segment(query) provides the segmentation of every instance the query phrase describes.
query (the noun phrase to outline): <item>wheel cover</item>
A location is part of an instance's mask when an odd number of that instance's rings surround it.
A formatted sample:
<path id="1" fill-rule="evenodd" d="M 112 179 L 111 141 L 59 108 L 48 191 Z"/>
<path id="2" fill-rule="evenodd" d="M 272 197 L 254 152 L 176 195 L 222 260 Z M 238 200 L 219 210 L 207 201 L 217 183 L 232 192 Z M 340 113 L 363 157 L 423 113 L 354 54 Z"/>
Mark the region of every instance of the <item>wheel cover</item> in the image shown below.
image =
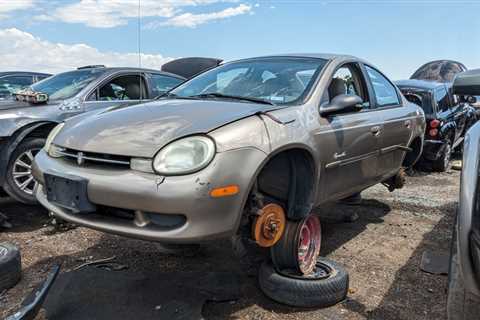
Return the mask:
<path id="1" fill-rule="evenodd" d="M 2 246 L 0 246 L 0 257 L 5 256 L 7 255 L 8 249 L 6 247 Z"/>
<path id="2" fill-rule="evenodd" d="M 26 151 L 18 156 L 15 160 L 13 164 L 11 175 L 14 182 L 18 189 L 22 192 L 26 194 L 31 196 L 37 184 L 33 176 L 31 171 L 34 157 L 40 150 L 40 148 L 34 148 Z"/>
<path id="3" fill-rule="evenodd" d="M 318 217 L 312 215 L 302 221 L 304 222 L 300 226 L 299 235 L 297 245 L 297 257 L 298 265 L 299 269 L 302 274 L 308 274 L 312 272 L 315 267 L 318 256 L 320 251 L 321 243 L 321 234 L 320 223 Z"/>

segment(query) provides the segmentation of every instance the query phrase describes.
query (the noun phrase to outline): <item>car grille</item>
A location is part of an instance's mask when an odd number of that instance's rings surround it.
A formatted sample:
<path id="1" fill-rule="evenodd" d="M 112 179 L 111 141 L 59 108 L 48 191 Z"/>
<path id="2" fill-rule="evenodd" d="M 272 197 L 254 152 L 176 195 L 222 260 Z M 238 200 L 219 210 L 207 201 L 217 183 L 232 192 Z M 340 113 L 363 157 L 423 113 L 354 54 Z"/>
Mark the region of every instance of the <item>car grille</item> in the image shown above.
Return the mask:
<path id="1" fill-rule="evenodd" d="M 65 148 L 57 152 L 66 159 L 74 161 L 77 165 L 81 166 L 91 164 L 106 164 L 124 167 L 130 167 L 130 157 L 126 156 L 120 156 L 107 154 L 87 152 L 75 150 L 73 149 Z"/>

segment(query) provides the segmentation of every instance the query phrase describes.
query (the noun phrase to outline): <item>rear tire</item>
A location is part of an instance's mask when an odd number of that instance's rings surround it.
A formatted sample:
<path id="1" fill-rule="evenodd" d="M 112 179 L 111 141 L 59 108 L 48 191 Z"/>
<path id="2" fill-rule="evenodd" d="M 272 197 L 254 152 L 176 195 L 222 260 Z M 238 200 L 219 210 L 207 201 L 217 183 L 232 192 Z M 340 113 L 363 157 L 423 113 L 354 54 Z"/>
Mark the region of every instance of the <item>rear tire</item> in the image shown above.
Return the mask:
<path id="1" fill-rule="evenodd" d="M 9 289 L 18 283 L 21 277 L 21 259 L 19 250 L 13 245 L 8 243 L 0 243 L 0 292 Z"/>
<path id="2" fill-rule="evenodd" d="M 438 172 L 444 172 L 448 170 L 450 163 L 452 149 L 450 141 L 447 141 L 443 152 L 440 158 L 434 161 L 433 160 L 432 167 L 433 169 Z"/>
<path id="3" fill-rule="evenodd" d="M 41 138 L 28 138 L 19 144 L 13 153 L 11 154 L 6 173 L 6 180 L 4 186 L 4 190 L 14 199 L 18 201 L 30 205 L 34 205 L 38 203 L 33 192 L 36 183 L 31 173 L 31 167 L 34 157 L 38 151 L 42 149 L 45 144 L 45 139 Z M 27 185 L 22 185 L 24 183 Z"/>
<path id="4" fill-rule="evenodd" d="M 456 226 L 455 225 L 452 240 L 452 244 L 448 282 L 447 313 L 448 320 L 467 320 L 476 319 L 480 313 L 480 297 L 476 296 L 465 290 L 464 281 L 459 262 L 457 246 Z"/>
<path id="5" fill-rule="evenodd" d="M 287 274 L 276 271 L 272 264 L 268 262 L 263 263 L 260 269 L 259 276 L 259 284 L 261 289 L 268 297 L 277 302 L 291 306 L 298 307 L 326 307 L 334 305 L 345 299 L 347 295 L 349 284 L 349 278 L 348 274 L 344 268 L 335 262 L 324 258 L 319 258 L 316 265 L 331 271 L 317 278 L 314 276 L 290 276 Z"/>

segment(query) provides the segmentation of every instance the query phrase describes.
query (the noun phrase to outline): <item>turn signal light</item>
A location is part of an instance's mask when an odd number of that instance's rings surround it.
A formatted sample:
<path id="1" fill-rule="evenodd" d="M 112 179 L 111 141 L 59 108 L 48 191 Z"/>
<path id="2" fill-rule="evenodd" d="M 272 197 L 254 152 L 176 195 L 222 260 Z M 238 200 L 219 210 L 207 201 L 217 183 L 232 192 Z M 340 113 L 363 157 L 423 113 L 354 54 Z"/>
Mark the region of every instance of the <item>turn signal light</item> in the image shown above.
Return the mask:
<path id="1" fill-rule="evenodd" d="M 239 191 L 239 187 L 236 185 L 228 185 L 230 186 L 221 187 L 213 189 L 210 193 L 211 197 L 217 198 L 220 197 L 229 196 L 237 194 Z"/>
<path id="2" fill-rule="evenodd" d="M 431 119 L 429 126 L 430 124 L 430 128 L 434 129 L 439 127 L 440 123 L 440 121 L 436 119 L 432 120 Z"/>
<path id="3" fill-rule="evenodd" d="M 438 129 L 430 129 L 429 131 L 429 135 L 432 137 L 434 137 L 438 135 Z"/>

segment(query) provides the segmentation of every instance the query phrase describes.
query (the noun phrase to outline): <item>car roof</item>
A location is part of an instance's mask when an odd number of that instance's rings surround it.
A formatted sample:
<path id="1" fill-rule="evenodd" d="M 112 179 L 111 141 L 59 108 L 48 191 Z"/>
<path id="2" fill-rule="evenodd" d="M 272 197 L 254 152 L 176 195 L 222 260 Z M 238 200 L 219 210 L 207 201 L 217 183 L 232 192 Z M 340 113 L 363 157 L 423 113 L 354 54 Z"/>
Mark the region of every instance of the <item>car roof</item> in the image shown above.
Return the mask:
<path id="1" fill-rule="evenodd" d="M 315 58 L 327 60 L 332 60 L 340 58 L 345 58 L 362 60 L 358 58 L 350 55 L 337 54 L 325 53 L 289 53 L 287 54 L 279 54 L 264 56 L 255 57 L 241 60 L 245 60 L 262 58 L 283 57 L 292 57 L 311 58 Z"/>
<path id="2" fill-rule="evenodd" d="M 402 88 L 402 87 L 407 88 L 415 88 L 427 90 L 432 90 L 436 88 L 441 87 L 446 85 L 449 86 L 449 83 L 437 82 L 433 81 L 419 80 L 409 79 L 411 80 L 401 80 L 393 82 L 399 87 Z"/>
<path id="3" fill-rule="evenodd" d="M 148 72 L 170 76 L 182 79 L 186 79 L 185 78 L 179 75 L 159 70 L 143 68 L 125 67 L 99 67 L 97 68 L 90 68 L 93 69 L 99 69 L 104 71 L 107 73 L 113 73 L 121 71 L 144 72 Z M 89 69 L 80 69 L 83 70 L 91 70 Z M 74 71 L 76 70 L 71 70 Z"/>
<path id="4" fill-rule="evenodd" d="M 49 76 L 52 74 L 37 72 L 19 71 L 3 71 L 5 72 L 0 72 L 0 76 L 11 75 L 15 74 L 26 75 L 30 75 L 45 76 Z"/>

